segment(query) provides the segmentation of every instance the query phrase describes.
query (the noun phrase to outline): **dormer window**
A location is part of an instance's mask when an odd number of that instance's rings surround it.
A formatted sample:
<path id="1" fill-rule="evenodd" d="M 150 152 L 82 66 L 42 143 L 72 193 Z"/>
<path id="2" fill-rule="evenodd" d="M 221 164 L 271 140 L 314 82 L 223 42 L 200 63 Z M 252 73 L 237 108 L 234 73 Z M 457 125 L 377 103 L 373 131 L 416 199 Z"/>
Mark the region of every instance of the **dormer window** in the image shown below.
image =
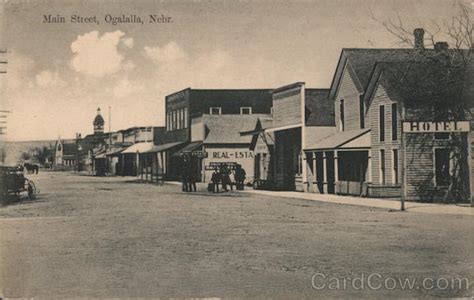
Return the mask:
<path id="1" fill-rule="evenodd" d="M 210 107 L 210 114 L 213 115 L 220 115 L 221 113 L 221 107 Z"/>
<path id="2" fill-rule="evenodd" d="M 241 107 L 240 110 L 240 114 L 243 115 L 248 115 L 252 114 L 252 107 Z"/>

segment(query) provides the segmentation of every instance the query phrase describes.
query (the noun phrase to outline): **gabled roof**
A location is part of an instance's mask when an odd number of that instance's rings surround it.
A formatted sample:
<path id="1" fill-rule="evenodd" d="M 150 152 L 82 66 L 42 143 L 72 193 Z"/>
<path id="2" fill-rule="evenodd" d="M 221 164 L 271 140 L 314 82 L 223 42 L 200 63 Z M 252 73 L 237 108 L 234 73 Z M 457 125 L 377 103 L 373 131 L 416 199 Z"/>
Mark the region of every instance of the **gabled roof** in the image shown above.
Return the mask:
<path id="1" fill-rule="evenodd" d="M 270 117 L 270 115 L 262 115 L 258 114 L 248 115 L 234 115 L 231 114 L 227 115 L 203 115 L 203 123 L 205 127 L 205 131 L 204 144 L 250 144 L 252 139 L 252 135 L 240 135 L 241 132 L 254 130 L 259 117 Z"/>
<path id="2" fill-rule="evenodd" d="M 305 122 L 306 126 L 335 126 L 334 102 L 329 99 L 329 89 L 305 89 Z"/>
<path id="3" fill-rule="evenodd" d="M 403 62 L 376 62 L 375 64 L 364 95 L 367 104 L 371 99 L 378 85 L 382 85 L 392 100 L 406 101 L 406 105 L 411 105 L 424 102 L 425 103 L 440 104 L 461 99 L 466 92 L 473 88 L 474 83 L 471 76 L 470 70 L 473 66 L 467 68 L 463 65 L 448 66 L 440 63 L 439 61 L 405 61 Z M 467 97 L 464 101 L 469 105 Z"/>
<path id="4" fill-rule="evenodd" d="M 422 50 L 410 48 L 405 49 L 401 48 L 395 49 L 375 49 L 353 48 L 343 48 L 341 54 L 331 85 L 329 98 L 334 99 L 336 93 L 345 68 L 347 67 L 360 93 L 364 93 L 372 74 L 374 66 L 377 62 L 393 62 L 416 61 L 426 61 L 428 57 L 440 54 L 440 52 L 433 49 L 424 49 Z M 455 54 L 457 50 L 446 50 L 451 54 Z"/>

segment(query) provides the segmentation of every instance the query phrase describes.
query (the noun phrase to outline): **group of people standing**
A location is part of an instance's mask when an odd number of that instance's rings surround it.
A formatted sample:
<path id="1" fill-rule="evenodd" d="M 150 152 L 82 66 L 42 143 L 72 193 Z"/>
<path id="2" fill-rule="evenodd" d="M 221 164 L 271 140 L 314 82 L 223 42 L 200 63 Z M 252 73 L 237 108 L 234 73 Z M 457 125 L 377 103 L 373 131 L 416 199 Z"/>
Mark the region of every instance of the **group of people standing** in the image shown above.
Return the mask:
<path id="1" fill-rule="evenodd" d="M 240 164 L 236 164 L 234 168 L 232 169 L 227 165 L 223 163 L 216 166 L 212 174 L 208 189 L 209 192 L 219 193 L 219 188 L 221 185 L 223 191 L 233 190 L 234 184 L 237 190 L 243 190 L 246 177 L 246 173 Z M 182 192 L 196 192 L 196 183 L 198 179 L 198 175 L 199 171 L 197 162 L 191 158 L 185 156 L 182 161 L 181 168 L 181 172 Z"/>
<path id="2" fill-rule="evenodd" d="M 219 166 L 221 167 L 216 167 L 213 172 L 211 178 L 211 182 L 208 187 L 208 191 L 211 191 L 215 193 L 219 193 L 219 184 L 222 184 L 222 191 L 228 191 L 228 185 L 230 188 L 230 190 L 233 190 L 233 185 L 236 184 L 236 190 L 244 190 L 244 182 L 246 177 L 246 173 L 244 169 L 238 164 L 236 165 L 234 170 L 229 169 L 227 165 L 223 164 Z"/>

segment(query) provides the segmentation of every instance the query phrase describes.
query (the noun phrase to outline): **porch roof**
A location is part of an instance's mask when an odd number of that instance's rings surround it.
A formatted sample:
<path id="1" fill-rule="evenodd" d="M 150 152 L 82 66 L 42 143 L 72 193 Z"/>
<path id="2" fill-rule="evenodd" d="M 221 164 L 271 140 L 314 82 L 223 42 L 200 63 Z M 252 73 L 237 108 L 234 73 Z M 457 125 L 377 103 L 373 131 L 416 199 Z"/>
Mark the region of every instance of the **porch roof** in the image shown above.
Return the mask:
<path id="1" fill-rule="evenodd" d="M 342 149 L 367 149 L 371 147 L 370 138 L 370 129 L 359 129 L 356 130 L 337 132 L 324 139 L 306 147 L 305 150 L 319 150 Z"/>
<path id="2" fill-rule="evenodd" d="M 172 143 L 168 143 L 160 145 L 153 146 L 148 150 L 142 153 L 155 153 L 164 151 L 175 147 L 184 143 L 186 142 L 174 142 Z"/>
<path id="3" fill-rule="evenodd" d="M 180 150 L 174 153 L 173 156 L 179 156 L 183 153 L 190 153 L 196 150 L 202 146 L 203 142 L 201 141 L 194 141 L 196 142 L 192 142 L 185 146 Z"/>
<path id="4" fill-rule="evenodd" d="M 134 144 L 121 152 L 122 154 L 139 153 L 144 153 L 148 151 L 154 147 L 153 143 L 147 142 L 142 142 Z"/>

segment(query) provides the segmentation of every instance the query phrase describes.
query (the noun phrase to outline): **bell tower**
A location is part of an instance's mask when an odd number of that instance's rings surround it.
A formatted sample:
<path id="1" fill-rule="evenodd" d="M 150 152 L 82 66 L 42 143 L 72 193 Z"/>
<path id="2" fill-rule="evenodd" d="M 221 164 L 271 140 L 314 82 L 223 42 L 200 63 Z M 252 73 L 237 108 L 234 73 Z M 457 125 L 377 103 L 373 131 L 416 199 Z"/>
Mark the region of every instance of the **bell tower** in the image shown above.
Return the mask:
<path id="1" fill-rule="evenodd" d="M 103 118 L 101 115 L 101 111 L 99 107 L 97 110 L 97 114 L 93 122 L 94 132 L 94 134 L 100 134 L 104 132 L 104 123 L 105 123 Z"/>

